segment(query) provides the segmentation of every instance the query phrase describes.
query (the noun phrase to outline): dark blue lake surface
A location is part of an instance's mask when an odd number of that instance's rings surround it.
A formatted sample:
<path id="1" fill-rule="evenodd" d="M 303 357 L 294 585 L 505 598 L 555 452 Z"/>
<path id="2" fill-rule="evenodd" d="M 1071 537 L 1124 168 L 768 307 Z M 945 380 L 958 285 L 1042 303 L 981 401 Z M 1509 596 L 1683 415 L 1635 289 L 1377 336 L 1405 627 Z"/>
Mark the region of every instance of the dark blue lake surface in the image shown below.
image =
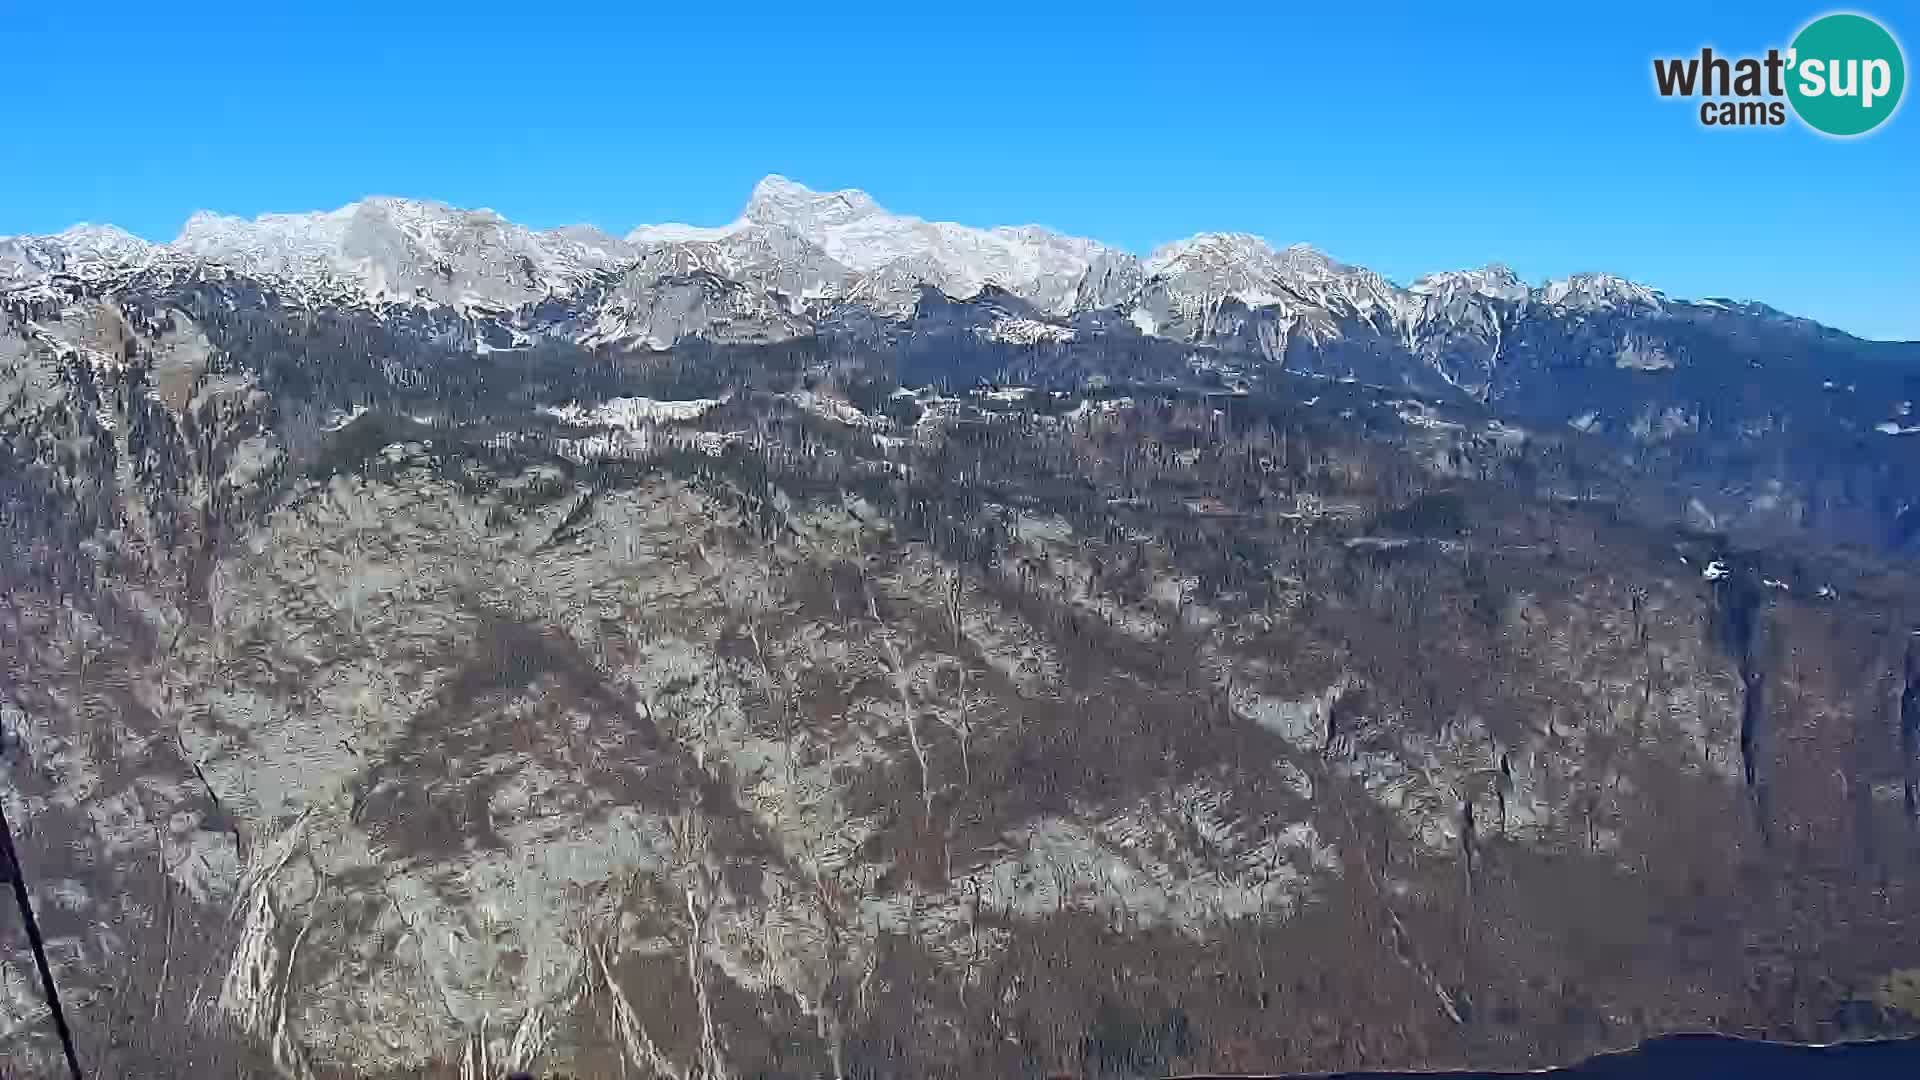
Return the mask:
<path id="1" fill-rule="evenodd" d="M 1569 1080 L 1839 1080 L 1920 1079 L 1920 1038 L 1817 1046 L 1772 1043 L 1703 1035 L 1684 1035 L 1651 1040 L 1630 1051 L 1602 1055 L 1576 1065 L 1533 1072 L 1361 1072 L 1330 1074 L 1342 1080 L 1385 1080 L 1389 1078 L 1440 1077 L 1446 1080 L 1488 1080 L 1523 1077 L 1563 1077 Z"/>

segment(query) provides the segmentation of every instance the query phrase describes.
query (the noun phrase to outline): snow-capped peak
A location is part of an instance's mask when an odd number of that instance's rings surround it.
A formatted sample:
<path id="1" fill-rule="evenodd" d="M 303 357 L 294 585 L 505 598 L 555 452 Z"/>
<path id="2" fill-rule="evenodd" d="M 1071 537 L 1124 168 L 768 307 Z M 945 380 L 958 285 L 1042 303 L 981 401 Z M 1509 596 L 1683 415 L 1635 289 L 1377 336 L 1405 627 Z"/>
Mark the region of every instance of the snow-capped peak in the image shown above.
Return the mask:
<path id="1" fill-rule="evenodd" d="M 44 280 L 57 274 L 86 279 L 100 278 L 146 266 L 165 250 L 115 226 L 81 223 L 52 235 L 0 237 L 0 287 L 15 288 Z"/>
<path id="2" fill-rule="evenodd" d="M 1407 305 L 1404 293 L 1373 271 L 1343 264 L 1307 244 L 1295 244 L 1277 251 L 1261 237 L 1240 232 L 1206 232 L 1158 248 L 1144 261 L 1146 275 L 1163 280 L 1174 293 L 1229 296 L 1251 307 L 1277 306 L 1290 309 L 1301 301 L 1328 310 L 1347 308 L 1365 317 L 1396 318 Z"/>
<path id="3" fill-rule="evenodd" d="M 1665 298 L 1659 291 L 1608 273 L 1578 273 L 1565 278 L 1548 281 L 1537 294 L 1538 300 L 1550 306 L 1578 309 L 1590 309 L 1619 306 L 1662 306 Z"/>
<path id="4" fill-rule="evenodd" d="M 266 214 L 250 220 L 204 212 L 193 214 L 172 246 L 178 251 L 268 278 L 331 282 L 361 292 L 368 300 L 409 299 L 469 306 L 516 306 L 572 287 L 594 273 L 632 259 L 631 247 L 597 230 L 578 226 L 538 233 L 511 222 L 489 209 L 463 210 L 435 201 L 374 196 L 331 211 L 302 214 Z"/>
<path id="5" fill-rule="evenodd" d="M 264 214 L 251 220 L 204 210 L 193 212 L 171 245 L 175 250 L 235 267 L 248 272 L 275 275 L 324 267 L 340 251 L 352 220 L 362 206 L 379 201 L 371 199 L 328 212 Z"/>
<path id="6" fill-rule="evenodd" d="M 866 217 L 879 216 L 899 221 L 918 221 L 889 215 L 866 193 L 857 189 L 817 192 L 778 174 L 770 174 L 756 184 L 742 213 L 742 220 L 793 228 L 804 234 L 834 229 Z"/>
<path id="7" fill-rule="evenodd" d="M 80 223 L 53 235 L 51 239 L 65 250 L 70 257 L 108 262 L 135 263 L 151 257 L 156 246 L 116 226 Z"/>
<path id="8" fill-rule="evenodd" d="M 819 193 L 782 176 L 771 175 L 757 183 L 739 221 L 785 230 L 815 247 L 840 266 L 881 283 L 884 291 L 897 292 L 892 279 L 903 278 L 932 285 L 951 296 L 968 298 L 990 284 L 1003 288 L 1054 314 L 1069 311 L 1081 279 L 1095 258 L 1109 249 L 1096 242 L 1031 225 L 985 229 L 891 213 L 865 192 L 852 189 Z M 720 230 L 727 235 L 743 226 L 737 223 Z"/>
<path id="9" fill-rule="evenodd" d="M 1444 271 L 1424 275 L 1409 285 L 1409 291 L 1415 294 L 1447 300 L 1457 296 L 1475 296 L 1513 301 L 1525 300 L 1531 292 L 1511 269 L 1502 264 L 1493 263 L 1477 269 Z"/>
<path id="10" fill-rule="evenodd" d="M 1150 276 L 1202 270 L 1253 271 L 1277 266 L 1279 256 L 1264 239 L 1253 234 L 1238 232 L 1201 232 L 1185 239 L 1166 244 L 1152 251 L 1145 259 L 1143 269 Z"/>

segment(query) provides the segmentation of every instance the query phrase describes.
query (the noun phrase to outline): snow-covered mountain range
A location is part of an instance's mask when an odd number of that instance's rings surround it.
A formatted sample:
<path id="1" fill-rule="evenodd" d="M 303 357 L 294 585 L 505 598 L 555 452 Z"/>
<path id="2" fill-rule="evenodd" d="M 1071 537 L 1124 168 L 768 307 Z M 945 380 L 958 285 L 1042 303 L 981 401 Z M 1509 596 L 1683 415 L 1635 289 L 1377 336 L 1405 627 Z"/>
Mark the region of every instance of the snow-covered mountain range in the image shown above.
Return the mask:
<path id="1" fill-rule="evenodd" d="M 743 307 L 800 316 L 834 304 L 857 303 L 889 317 L 911 312 L 924 286 L 961 300 L 995 287 L 1031 305 L 1042 318 L 1064 319 L 1088 310 L 1118 308 L 1145 332 L 1198 336 L 1213 332 L 1214 315 L 1228 300 L 1327 336 L 1347 317 L 1405 337 L 1474 297 L 1583 309 L 1663 303 L 1657 291 L 1605 274 L 1577 275 L 1529 289 L 1503 267 L 1432 274 L 1405 287 L 1301 244 L 1278 249 L 1246 233 L 1203 233 L 1142 256 L 1035 225 L 980 228 L 895 214 L 859 190 L 816 192 L 779 175 L 757 184 L 738 219 L 720 226 L 647 225 L 619 238 L 588 226 L 533 231 L 488 210 L 465 210 L 430 201 L 374 197 L 331 211 L 243 218 L 196 212 L 170 244 L 151 244 L 112 226 L 79 225 L 56 235 L 0 238 L 0 289 L 51 288 L 61 281 L 97 282 L 140 272 L 240 274 L 334 303 L 442 305 L 462 312 L 507 313 L 561 298 L 593 307 L 666 278 L 705 273 L 765 295 Z M 584 321 L 597 341 L 621 337 L 600 311 Z M 675 336 L 637 333 L 633 343 L 670 346 Z"/>

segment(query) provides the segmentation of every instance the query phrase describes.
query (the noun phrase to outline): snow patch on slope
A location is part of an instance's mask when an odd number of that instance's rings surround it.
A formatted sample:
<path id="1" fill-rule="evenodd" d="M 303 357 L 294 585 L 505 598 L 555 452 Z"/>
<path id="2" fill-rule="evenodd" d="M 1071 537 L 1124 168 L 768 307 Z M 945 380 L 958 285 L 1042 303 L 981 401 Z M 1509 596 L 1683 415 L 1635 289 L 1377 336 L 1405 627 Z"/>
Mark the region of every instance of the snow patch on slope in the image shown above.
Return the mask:
<path id="1" fill-rule="evenodd" d="M 684 422 L 697 419 L 724 402 L 717 399 L 662 400 L 644 397 L 617 397 L 591 407 L 583 407 L 574 403 L 556 407 L 541 407 L 540 412 L 574 426 L 608 426 L 632 429 L 648 424 Z"/>
<path id="2" fill-rule="evenodd" d="M 975 328 L 975 335 L 983 339 L 1003 343 L 1027 345 L 1062 343 L 1073 341 L 1076 335 L 1071 328 L 1024 318 L 1004 316 L 994 320 L 989 326 Z"/>

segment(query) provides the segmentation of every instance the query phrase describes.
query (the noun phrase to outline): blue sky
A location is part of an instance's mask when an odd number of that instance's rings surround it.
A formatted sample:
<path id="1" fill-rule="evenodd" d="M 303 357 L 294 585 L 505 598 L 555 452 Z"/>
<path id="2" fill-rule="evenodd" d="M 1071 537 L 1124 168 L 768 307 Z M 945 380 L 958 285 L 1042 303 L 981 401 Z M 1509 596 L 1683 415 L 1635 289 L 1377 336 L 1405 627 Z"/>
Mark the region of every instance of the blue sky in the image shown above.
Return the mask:
<path id="1" fill-rule="evenodd" d="M 1756 298 L 1866 336 L 1920 338 L 1920 110 L 1910 102 L 1874 136 L 1842 143 L 1800 129 L 1702 130 L 1691 105 L 1654 96 L 1649 63 L 1655 55 L 1763 51 L 1827 8 L 1803 4 L 1258 4 L 1235 10 L 1197 5 L 951 5 L 704 5 L 702 13 L 655 14 L 639 4 L 232 4 L 0 3 L 0 52 L 9 121 L 0 133 L 0 233 L 53 231 L 79 220 L 110 221 L 152 239 L 170 239 L 194 208 L 240 213 L 328 208 L 377 192 L 488 206 L 535 227 L 587 221 L 621 232 L 642 221 L 728 221 L 761 175 L 778 171 L 816 188 L 862 186 L 893 210 L 974 224 L 1039 222 L 1141 251 L 1205 228 L 1256 231 L 1278 244 L 1304 241 L 1403 281 L 1428 270 L 1504 261 L 1530 280 L 1587 269 L 1610 269 L 1680 295 Z M 1920 39 L 1920 4 L 1868 4 L 1908 46 Z"/>

